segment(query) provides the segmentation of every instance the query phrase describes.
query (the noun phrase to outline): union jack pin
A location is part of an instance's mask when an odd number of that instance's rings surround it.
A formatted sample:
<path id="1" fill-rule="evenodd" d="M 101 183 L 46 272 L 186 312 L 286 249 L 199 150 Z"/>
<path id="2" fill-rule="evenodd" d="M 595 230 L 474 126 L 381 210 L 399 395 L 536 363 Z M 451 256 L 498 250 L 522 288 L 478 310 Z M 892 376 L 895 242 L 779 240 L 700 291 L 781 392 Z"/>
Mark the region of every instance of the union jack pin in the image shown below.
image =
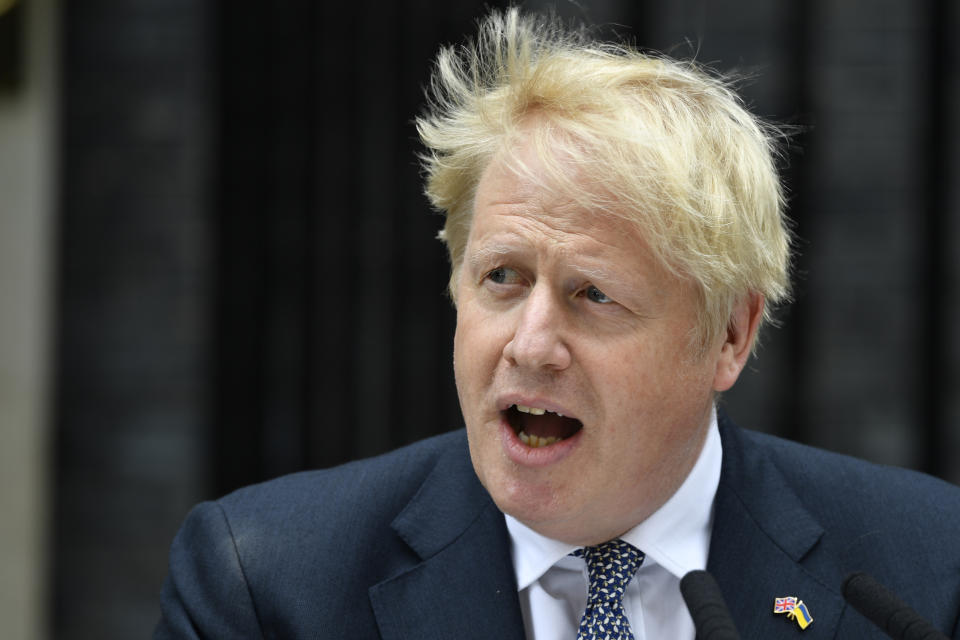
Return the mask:
<path id="1" fill-rule="evenodd" d="M 795 620 L 801 629 L 805 629 L 814 621 L 805 603 L 794 596 L 775 598 L 774 607 L 774 614 L 781 614 L 786 613 L 788 618 Z"/>
<path id="2" fill-rule="evenodd" d="M 797 597 L 779 597 L 775 599 L 774 608 L 773 612 L 777 614 L 788 613 L 796 607 L 797 603 Z"/>

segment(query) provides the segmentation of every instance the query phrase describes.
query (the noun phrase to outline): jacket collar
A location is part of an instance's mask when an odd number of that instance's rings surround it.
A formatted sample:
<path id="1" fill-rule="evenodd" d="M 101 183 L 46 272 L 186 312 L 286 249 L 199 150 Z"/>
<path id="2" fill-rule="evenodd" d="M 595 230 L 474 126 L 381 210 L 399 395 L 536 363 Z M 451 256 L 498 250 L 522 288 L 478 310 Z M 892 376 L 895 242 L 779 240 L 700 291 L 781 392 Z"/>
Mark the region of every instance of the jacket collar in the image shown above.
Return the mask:
<path id="1" fill-rule="evenodd" d="M 465 435 L 443 454 L 414 497 L 392 523 L 392 528 L 420 558 L 420 562 L 397 575 L 372 587 L 369 594 L 383 640 L 473 637 L 491 637 L 522 640 L 524 633 L 510 551 L 510 543 L 503 516 L 477 478 L 471 465 Z"/>
<path id="2" fill-rule="evenodd" d="M 822 563 L 813 560 L 824 529 L 805 507 L 797 493 L 802 487 L 792 487 L 770 457 L 760 441 L 746 442 L 751 436 L 741 431 L 721 411 L 719 421 L 723 453 L 721 477 L 715 502 L 715 515 L 707 570 L 715 576 L 743 639 L 794 638 L 799 627 L 784 614 L 773 614 L 774 598 L 794 595 L 805 602 L 814 621 L 803 633 L 803 640 L 833 639 L 845 604 L 839 591 L 841 585 L 817 567 Z"/>

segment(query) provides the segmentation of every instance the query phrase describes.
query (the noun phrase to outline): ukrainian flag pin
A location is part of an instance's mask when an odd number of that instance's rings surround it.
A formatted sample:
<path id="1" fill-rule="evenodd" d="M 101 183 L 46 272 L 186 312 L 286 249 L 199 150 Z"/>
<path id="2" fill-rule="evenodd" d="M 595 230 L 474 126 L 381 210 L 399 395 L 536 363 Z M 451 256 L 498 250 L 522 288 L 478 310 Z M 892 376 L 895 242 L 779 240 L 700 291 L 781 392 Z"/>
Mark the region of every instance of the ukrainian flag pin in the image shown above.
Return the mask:
<path id="1" fill-rule="evenodd" d="M 788 613 L 788 617 L 796 620 L 801 629 L 806 629 L 813 621 L 813 619 L 809 612 L 808 608 L 802 600 L 799 600 L 794 608 Z"/>
<path id="2" fill-rule="evenodd" d="M 788 618 L 795 620 L 801 629 L 805 629 L 814 621 L 808 609 L 803 601 L 794 596 L 775 598 L 774 609 L 774 613 L 779 614 L 786 613 Z"/>

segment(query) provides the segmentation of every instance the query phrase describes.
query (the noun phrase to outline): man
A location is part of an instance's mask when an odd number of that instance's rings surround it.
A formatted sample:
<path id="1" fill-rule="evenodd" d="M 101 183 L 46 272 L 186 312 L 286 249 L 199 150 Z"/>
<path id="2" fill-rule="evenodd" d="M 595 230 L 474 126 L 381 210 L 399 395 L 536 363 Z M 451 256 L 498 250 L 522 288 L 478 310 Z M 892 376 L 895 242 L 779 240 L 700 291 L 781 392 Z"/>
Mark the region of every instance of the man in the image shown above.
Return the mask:
<path id="1" fill-rule="evenodd" d="M 740 430 L 714 409 L 715 396 L 732 386 L 748 359 L 760 325 L 788 290 L 789 247 L 770 129 L 751 116 L 723 83 L 693 66 L 596 43 L 510 11 L 489 16 L 471 48 L 439 54 L 431 111 L 417 122 L 427 150 L 428 196 L 448 216 L 443 234 L 452 262 L 450 288 L 458 310 L 453 364 L 466 428 L 375 459 L 275 480 L 194 509 L 174 543 L 157 638 L 482 638 L 694 638 L 695 630 L 678 591 L 681 576 L 705 567 L 715 575 L 743 638 L 864 638 L 884 637 L 839 596 L 841 581 L 849 571 L 867 570 L 903 596 L 933 624 L 960 639 L 960 490 L 919 474 L 882 468 Z M 773 611 L 777 597 L 803 600 L 802 625 Z"/>

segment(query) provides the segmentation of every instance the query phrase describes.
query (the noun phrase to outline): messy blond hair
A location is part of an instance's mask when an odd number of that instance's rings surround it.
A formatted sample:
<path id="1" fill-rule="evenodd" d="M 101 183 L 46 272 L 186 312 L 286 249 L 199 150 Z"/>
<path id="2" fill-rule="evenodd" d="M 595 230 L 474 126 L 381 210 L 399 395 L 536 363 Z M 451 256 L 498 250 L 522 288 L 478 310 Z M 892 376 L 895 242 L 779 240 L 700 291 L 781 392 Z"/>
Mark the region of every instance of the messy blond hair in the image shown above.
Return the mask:
<path id="1" fill-rule="evenodd" d="M 694 341 L 702 350 L 727 331 L 734 303 L 755 291 L 767 299 L 764 319 L 769 321 L 771 304 L 789 296 L 789 235 L 783 213 L 783 195 L 775 164 L 777 131 L 748 112 L 727 82 L 693 64 L 642 53 L 628 47 L 592 41 L 583 31 L 567 30 L 554 20 L 521 15 L 516 8 L 492 13 L 481 23 L 477 39 L 459 48 L 443 48 L 438 55 L 426 113 L 416 120 L 425 151 L 426 195 L 447 217 L 440 237 L 447 245 L 451 262 L 450 288 L 453 298 L 471 225 L 475 192 L 483 172 L 495 160 L 509 160 L 520 139 L 530 135 L 553 186 L 591 210 L 624 217 L 637 225 L 649 249 L 666 269 L 694 282 L 700 292 L 701 314 Z"/>

